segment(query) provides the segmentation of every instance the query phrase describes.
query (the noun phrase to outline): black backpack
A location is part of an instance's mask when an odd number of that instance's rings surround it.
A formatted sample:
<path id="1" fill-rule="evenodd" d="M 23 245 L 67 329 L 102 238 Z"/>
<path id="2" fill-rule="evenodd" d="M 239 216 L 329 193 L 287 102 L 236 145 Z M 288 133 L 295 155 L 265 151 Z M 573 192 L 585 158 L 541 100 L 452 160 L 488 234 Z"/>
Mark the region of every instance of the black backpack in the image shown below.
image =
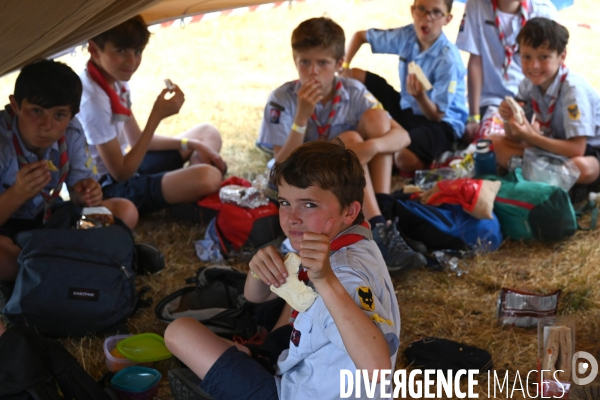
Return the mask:
<path id="1" fill-rule="evenodd" d="M 191 317 L 201 322 L 218 335 L 229 338 L 237 336 L 247 339 L 256 334 L 257 330 L 254 312 L 254 306 L 245 299 L 243 292 L 247 275 L 228 266 L 219 265 L 198 269 L 196 277 L 186 279 L 186 283 L 195 285 L 182 288 L 161 300 L 155 308 L 155 314 L 160 321 L 170 322 L 180 317 Z"/>
<path id="2" fill-rule="evenodd" d="M 48 223 L 56 229 L 47 229 L 48 224 L 43 228 L 19 233 L 15 241 L 22 249 L 18 259 L 19 269 L 13 292 L 2 312 L 11 323 L 24 322 L 34 327 L 41 333 L 51 336 L 81 336 L 102 331 L 123 322 L 135 311 L 138 297 L 136 292 L 134 271 L 135 245 L 131 231 L 119 221 L 108 227 L 88 229 L 71 229 L 67 227 L 75 221 L 74 216 L 80 215 L 81 209 L 74 206 L 60 208 L 52 217 L 56 224 Z"/>
<path id="3" fill-rule="evenodd" d="M 19 324 L 7 330 L 0 338 L 0 400 L 59 400 L 72 399 L 109 400 L 113 398 L 97 383 L 87 373 L 76 360 L 64 347 L 60 342 L 42 337 L 26 326 Z M 58 394 L 57 385 L 60 389 L 63 395 Z"/>

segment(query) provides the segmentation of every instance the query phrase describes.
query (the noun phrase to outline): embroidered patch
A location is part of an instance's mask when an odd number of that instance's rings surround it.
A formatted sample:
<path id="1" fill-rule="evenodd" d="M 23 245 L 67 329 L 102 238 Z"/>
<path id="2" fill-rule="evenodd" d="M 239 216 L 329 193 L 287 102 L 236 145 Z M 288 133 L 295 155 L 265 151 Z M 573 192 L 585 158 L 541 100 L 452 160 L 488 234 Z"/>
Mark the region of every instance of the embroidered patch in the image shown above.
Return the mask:
<path id="1" fill-rule="evenodd" d="M 392 321 L 390 320 L 385 319 L 381 317 L 377 314 L 374 314 L 369 318 L 375 322 L 380 323 L 384 323 L 389 325 L 390 326 L 394 326 Z"/>
<path id="2" fill-rule="evenodd" d="M 457 86 L 457 82 L 455 81 L 451 81 L 448 87 L 448 92 L 452 94 L 454 94 L 456 91 Z"/>
<path id="3" fill-rule="evenodd" d="M 383 110 L 383 106 L 382 105 L 371 93 L 367 92 L 365 95 L 365 97 L 370 104 L 371 102 L 371 109 L 379 109 Z"/>
<path id="4" fill-rule="evenodd" d="M 579 120 L 580 116 L 580 112 L 578 108 L 577 104 L 572 104 L 567 107 L 568 113 L 571 120 Z"/>
<path id="5" fill-rule="evenodd" d="M 279 109 L 275 108 L 271 108 L 270 111 L 270 123 L 277 124 L 279 124 L 280 120 L 281 111 Z"/>
<path id="6" fill-rule="evenodd" d="M 301 336 L 301 332 L 297 330 L 294 328 L 291 334 L 290 340 L 297 348 L 299 345 Z"/>
<path id="7" fill-rule="evenodd" d="M 370 311 L 374 311 L 375 309 L 375 305 L 372 292 L 370 288 L 368 287 L 358 287 L 357 290 L 361 307 L 365 310 Z"/>

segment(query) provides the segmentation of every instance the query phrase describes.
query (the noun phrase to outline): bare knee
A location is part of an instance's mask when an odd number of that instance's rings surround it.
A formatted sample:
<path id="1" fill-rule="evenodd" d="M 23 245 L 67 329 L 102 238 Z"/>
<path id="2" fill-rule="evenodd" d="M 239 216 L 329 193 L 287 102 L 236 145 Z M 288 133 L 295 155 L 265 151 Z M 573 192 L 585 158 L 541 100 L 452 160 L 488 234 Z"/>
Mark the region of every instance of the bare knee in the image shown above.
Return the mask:
<path id="1" fill-rule="evenodd" d="M 425 167 L 424 163 L 411 151 L 405 148 L 398 152 L 394 154 L 394 162 L 397 168 L 402 171 L 407 172 L 413 172 L 417 170 L 424 169 Z"/>
<path id="2" fill-rule="evenodd" d="M 210 144 L 210 147 L 217 152 L 220 151 L 222 144 L 222 138 L 220 133 L 217 128 L 210 124 L 205 123 L 197 125 L 184 134 L 184 136 L 197 139 L 207 144 Z"/>
<path id="3" fill-rule="evenodd" d="M 125 223 L 125 225 L 131 229 L 134 229 L 137 224 L 139 218 L 139 214 L 137 209 L 135 205 L 130 201 L 126 199 L 120 198 L 113 198 L 102 201 L 102 205 L 108 208 L 111 212 Z"/>
<path id="4" fill-rule="evenodd" d="M 364 142 L 364 140 L 360 133 L 356 131 L 347 131 L 338 136 L 343 142 L 346 147 L 351 146 L 351 145 Z"/>
<path id="5" fill-rule="evenodd" d="M 192 166 L 198 170 L 199 182 L 198 189 L 199 191 L 198 196 L 199 198 L 219 191 L 222 181 L 222 175 L 220 171 L 215 167 L 211 165 L 204 164 Z"/>
<path id="6" fill-rule="evenodd" d="M 177 355 L 179 349 L 178 345 L 184 342 L 183 335 L 193 329 L 197 329 L 200 324 L 198 321 L 191 318 L 185 317 L 181 317 L 171 322 L 166 329 L 164 335 L 165 345 L 173 354 Z"/>
<path id="7" fill-rule="evenodd" d="M 360 120 L 358 129 L 365 137 L 365 139 L 371 139 L 380 137 L 386 134 L 391 128 L 391 121 L 386 111 L 379 109 L 370 109 L 363 114 Z"/>

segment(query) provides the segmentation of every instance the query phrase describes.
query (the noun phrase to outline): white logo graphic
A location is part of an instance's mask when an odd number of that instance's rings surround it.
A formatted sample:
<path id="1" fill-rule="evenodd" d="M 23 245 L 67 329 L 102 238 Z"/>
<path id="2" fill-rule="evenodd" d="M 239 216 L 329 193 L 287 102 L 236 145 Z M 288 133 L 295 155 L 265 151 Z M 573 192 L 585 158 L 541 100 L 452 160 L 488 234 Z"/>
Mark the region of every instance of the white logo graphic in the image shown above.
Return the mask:
<path id="1" fill-rule="evenodd" d="M 579 351 L 574 354 L 572 358 L 572 371 L 574 371 L 573 376 L 573 380 L 575 384 L 580 385 L 586 385 L 592 382 L 596 377 L 598 373 L 598 362 L 592 355 L 588 353 L 583 351 Z M 590 371 L 588 376 L 584 378 L 577 377 L 579 375 L 584 375 L 588 370 Z M 581 359 L 585 359 L 587 361 L 582 361 L 576 362 Z"/>

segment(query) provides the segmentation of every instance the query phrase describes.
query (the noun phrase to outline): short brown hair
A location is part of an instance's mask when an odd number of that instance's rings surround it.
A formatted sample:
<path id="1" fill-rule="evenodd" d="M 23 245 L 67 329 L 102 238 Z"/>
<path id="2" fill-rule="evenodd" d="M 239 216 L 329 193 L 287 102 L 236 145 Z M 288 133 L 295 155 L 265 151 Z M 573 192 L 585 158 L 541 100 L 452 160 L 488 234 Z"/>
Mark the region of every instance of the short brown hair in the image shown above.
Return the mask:
<path id="1" fill-rule="evenodd" d="M 111 42 L 116 48 L 131 49 L 144 49 L 148 42 L 150 35 L 147 26 L 142 17 L 138 15 L 108 30 L 96 36 L 91 39 L 102 51 L 107 42 Z"/>
<path id="2" fill-rule="evenodd" d="M 303 22 L 294 29 L 291 39 L 291 43 L 293 51 L 300 51 L 309 50 L 314 48 L 331 49 L 336 60 L 343 59 L 345 52 L 345 37 L 343 29 L 339 25 L 329 18 L 321 17 L 309 19 Z"/>
<path id="3" fill-rule="evenodd" d="M 540 17 L 536 17 L 529 20 L 521 29 L 517 37 L 517 42 L 520 45 L 524 44 L 532 47 L 536 49 L 542 46 L 546 45 L 548 49 L 553 51 L 556 50 L 558 54 L 562 54 L 566 48 L 569 38 L 569 32 L 565 27 L 550 19 Z"/>
<path id="4" fill-rule="evenodd" d="M 289 185 L 303 189 L 313 186 L 317 186 L 334 194 L 339 201 L 342 208 L 346 207 L 357 200 L 361 205 L 361 210 L 354 223 L 361 223 L 364 219 L 362 207 L 366 182 L 363 168 L 358 158 L 353 151 L 346 149 L 343 143 L 339 138 L 330 142 L 320 141 L 308 142 L 299 147 L 293 152 L 281 163 L 276 165 L 271 173 L 272 181 L 279 186 L 283 181 Z"/>
<path id="5" fill-rule="evenodd" d="M 452 9 L 453 1 L 455 0 L 444 0 L 444 2 L 447 8 L 447 13 L 450 14 Z M 413 4 L 413 5 L 417 3 L 415 2 L 418 0 L 415 0 Z"/>

